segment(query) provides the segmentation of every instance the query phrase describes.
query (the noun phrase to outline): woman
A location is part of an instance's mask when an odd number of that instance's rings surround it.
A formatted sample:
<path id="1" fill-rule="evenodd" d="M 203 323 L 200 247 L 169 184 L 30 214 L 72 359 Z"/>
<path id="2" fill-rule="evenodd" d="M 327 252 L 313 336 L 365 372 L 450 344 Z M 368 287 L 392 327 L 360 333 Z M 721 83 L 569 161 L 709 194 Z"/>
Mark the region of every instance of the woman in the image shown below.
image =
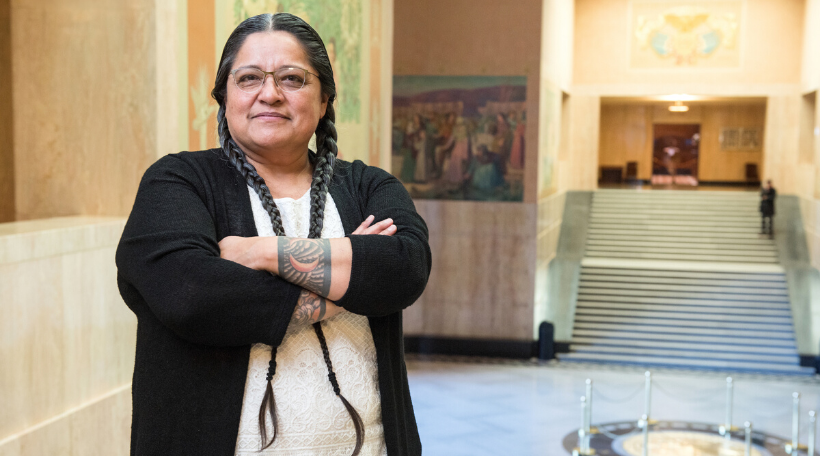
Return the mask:
<path id="1" fill-rule="evenodd" d="M 146 171 L 117 252 L 118 281 L 123 298 L 138 317 L 137 348 L 133 386 L 132 455 L 260 454 L 320 454 L 370 454 L 415 455 L 421 452 L 404 366 L 401 310 L 414 302 L 425 287 L 431 264 L 426 227 L 401 183 L 381 169 L 335 160 L 336 142 L 333 75 L 325 47 L 316 32 L 298 17 L 282 13 L 250 17 L 236 28 L 225 45 L 212 94 L 217 101 L 221 149 L 176 154 L 162 158 Z M 315 132 L 317 152 L 308 152 L 308 143 Z"/>

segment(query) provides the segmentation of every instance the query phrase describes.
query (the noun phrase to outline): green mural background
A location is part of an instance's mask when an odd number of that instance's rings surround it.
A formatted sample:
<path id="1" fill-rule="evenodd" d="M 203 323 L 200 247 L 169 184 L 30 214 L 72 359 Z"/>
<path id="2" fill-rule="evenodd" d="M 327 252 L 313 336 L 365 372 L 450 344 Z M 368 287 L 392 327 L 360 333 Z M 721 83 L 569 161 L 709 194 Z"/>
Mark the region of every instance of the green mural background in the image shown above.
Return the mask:
<path id="1" fill-rule="evenodd" d="M 337 88 L 337 100 L 336 104 L 337 122 L 359 122 L 361 115 L 360 89 L 362 30 L 362 0 L 233 0 L 233 20 L 229 25 L 233 28 L 246 18 L 265 13 L 288 12 L 300 17 L 313 26 L 325 42 L 334 72 L 334 78 Z"/>

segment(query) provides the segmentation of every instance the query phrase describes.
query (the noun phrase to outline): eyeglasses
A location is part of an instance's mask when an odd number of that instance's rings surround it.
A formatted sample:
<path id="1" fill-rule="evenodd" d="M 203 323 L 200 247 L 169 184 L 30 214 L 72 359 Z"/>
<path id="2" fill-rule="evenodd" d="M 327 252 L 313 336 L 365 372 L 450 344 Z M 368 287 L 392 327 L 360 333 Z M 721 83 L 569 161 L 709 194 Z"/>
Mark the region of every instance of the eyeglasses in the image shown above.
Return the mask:
<path id="1" fill-rule="evenodd" d="M 257 68 L 243 67 L 231 71 L 236 85 L 241 91 L 248 93 L 256 93 L 263 85 L 268 74 L 272 75 L 276 86 L 283 91 L 288 92 L 294 92 L 299 90 L 304 87 L 308 74 L 318 76 L 304 69 L 296 67 L 286 67 L 280 68 L 272 72 L 266 72 Z"/>

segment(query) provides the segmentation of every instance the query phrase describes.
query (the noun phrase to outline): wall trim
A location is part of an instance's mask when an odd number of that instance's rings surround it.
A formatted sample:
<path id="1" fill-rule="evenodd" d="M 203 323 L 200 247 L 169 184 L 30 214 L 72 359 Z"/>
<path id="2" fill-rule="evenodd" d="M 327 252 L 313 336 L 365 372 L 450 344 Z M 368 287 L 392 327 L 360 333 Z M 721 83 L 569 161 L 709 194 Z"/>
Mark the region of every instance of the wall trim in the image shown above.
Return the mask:
<path id="1" fill-rule="evenodd" d="M 404 336 L 405 352 L 410 353 L 430 355 L 434 354 L 439 355 L 468 356 L 522 359 L 538 358 L 538 340 L 510 340 L 475 338 L 458 338 L 434 336 Z M 567 353 L 569 349 L 569 342 L 556 342 L 554 347 L 555 353 Z"/>

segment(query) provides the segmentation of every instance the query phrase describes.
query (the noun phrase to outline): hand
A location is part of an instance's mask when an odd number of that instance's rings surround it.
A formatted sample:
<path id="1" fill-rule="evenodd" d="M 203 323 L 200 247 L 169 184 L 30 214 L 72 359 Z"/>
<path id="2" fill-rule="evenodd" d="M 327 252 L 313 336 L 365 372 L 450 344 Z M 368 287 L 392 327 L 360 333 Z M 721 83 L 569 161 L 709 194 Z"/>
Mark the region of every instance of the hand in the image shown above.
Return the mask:
<path id="1" fill-rule="evenodd" d="M 262 254 L 260 241 L 264 238 L 256 237 L 249 237 L 229 236 L 224 238 L 218 243 L 220 250 L 220 257 L 252 269 L 263 270 Z"/>
<path id="2" fill-rule="evenodd" d="M 396 233 L 397 227 L 393 224 L 393 220 L 389 218 L 381 221 L 375 224 L 371 225 L 375 218 L 373 215 L 369 215 L 362 223 L 352 234 L 357 235 L 369 235 L 373 234 L 380 235 L 386 235 L 391 236 Z"/>

